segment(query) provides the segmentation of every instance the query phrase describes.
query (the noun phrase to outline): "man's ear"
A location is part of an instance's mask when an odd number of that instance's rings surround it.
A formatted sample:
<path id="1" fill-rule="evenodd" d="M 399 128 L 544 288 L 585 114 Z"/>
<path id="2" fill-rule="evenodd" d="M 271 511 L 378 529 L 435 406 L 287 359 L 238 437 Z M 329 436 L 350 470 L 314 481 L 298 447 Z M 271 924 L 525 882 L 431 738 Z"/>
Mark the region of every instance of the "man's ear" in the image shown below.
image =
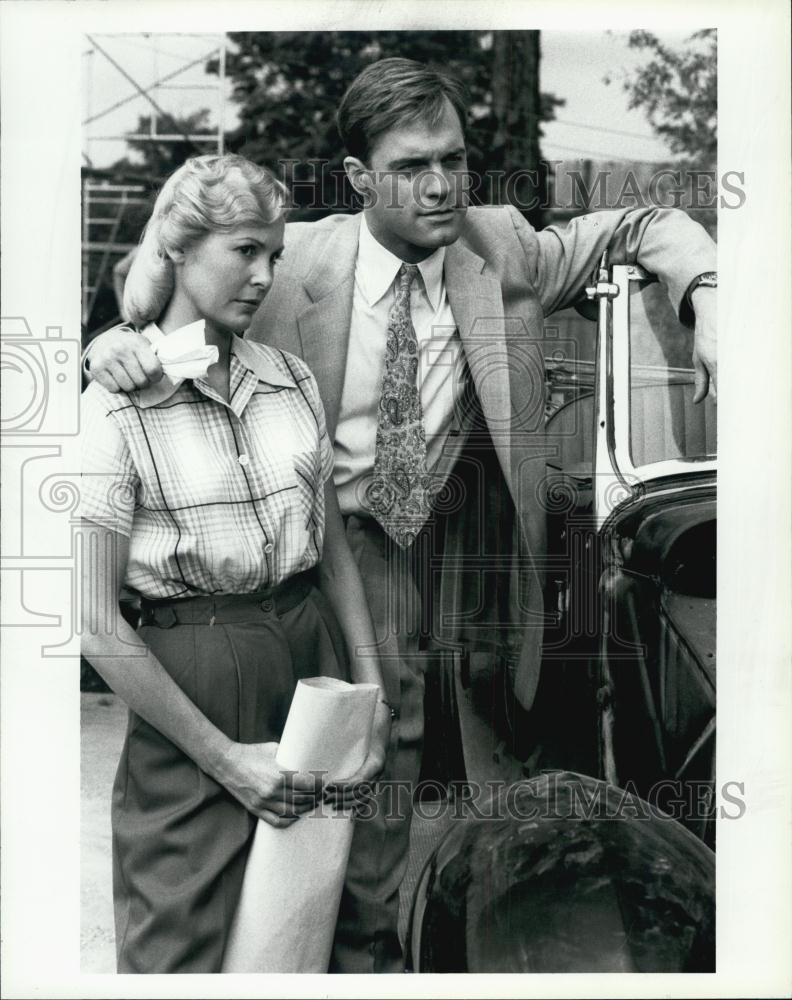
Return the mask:
<path id="1" fill-rule="evenodd" d="M 366 199 L 370 196 L 374 180 L 372 172 L 359 158 L 348 156 L 344 158 L 343 165 L 347 176 L 355 192 Z"/>

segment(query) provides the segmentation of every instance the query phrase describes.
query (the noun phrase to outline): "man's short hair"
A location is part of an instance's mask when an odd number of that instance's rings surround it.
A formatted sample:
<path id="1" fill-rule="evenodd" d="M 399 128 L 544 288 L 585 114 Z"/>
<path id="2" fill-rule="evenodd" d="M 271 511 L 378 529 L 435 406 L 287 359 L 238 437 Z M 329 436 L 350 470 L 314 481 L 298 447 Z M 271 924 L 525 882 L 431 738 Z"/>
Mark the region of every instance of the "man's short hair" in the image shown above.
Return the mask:
<path id="1" fill-rule="evenodd" d="M 365 162 L 377 137 L 394 127 L 418 121 L 438 122 L 447 98 L 457 112 L 464 131 L 467 109 L 467 93 L 461 81 L 413 60 L 402 58 L 386 58 L 371 64 L 356 77 L 342 99 L 337 112 L 337 124 L 341 138 L 349 154 Z"/>

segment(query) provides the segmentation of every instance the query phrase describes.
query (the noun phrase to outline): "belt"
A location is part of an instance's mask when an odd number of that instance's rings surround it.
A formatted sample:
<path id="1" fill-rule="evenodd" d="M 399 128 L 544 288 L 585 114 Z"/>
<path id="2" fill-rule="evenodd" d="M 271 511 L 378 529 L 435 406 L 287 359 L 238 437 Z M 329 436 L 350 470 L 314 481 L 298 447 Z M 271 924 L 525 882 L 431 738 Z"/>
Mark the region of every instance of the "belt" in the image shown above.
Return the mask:
<path id="1" fill-rule="evenodd" d="M 188 598 L 156 599 L 141 598 L 141 624 L 168 628 L 178 624 L 223 624 L 246 621 L 250 621 L 252 615 L 261 614 L 279 616 L 301 604 L 317 584 L 318 574 L 312 569 L 291 577 L 276 586 L 245 594 L 221 594 Z"/>

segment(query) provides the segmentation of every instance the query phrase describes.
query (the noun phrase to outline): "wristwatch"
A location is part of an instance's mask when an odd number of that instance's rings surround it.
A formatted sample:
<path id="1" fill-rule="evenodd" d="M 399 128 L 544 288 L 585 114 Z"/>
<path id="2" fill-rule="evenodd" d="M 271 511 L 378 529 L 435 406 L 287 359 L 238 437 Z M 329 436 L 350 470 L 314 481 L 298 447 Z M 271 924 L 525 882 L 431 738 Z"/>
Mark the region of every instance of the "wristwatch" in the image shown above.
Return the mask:
<path id="1" fill-rule="evenodd" d="M 713 288 L 717 288 L 718 284 L 717 279 L 717 272 L 713 271 L 704 272 L 695 277 L 688 287 L 686 294 L 687 301 L 692 307 L 691 296 L 695 289 L 701 286 Z"/>

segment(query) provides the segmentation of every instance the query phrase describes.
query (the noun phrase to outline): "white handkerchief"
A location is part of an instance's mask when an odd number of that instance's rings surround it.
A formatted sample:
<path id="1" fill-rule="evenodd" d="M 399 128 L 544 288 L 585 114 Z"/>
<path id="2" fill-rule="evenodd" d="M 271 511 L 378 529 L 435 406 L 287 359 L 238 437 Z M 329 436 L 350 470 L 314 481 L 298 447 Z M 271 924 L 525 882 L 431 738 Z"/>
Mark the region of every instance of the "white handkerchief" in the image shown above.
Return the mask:
<path id="1" fill-rule="evenodd" d="M 205 344 L 205 320 L 197 320 L 165 336 L 154 324 L 149 325 L 143 332 L 150 342 L 162 365 L 164 373 L 175 383 L 188 378 L 201 378 L 206 376 L 208 367 L 217 362 L 219 356 L 218 347 Z"/>

